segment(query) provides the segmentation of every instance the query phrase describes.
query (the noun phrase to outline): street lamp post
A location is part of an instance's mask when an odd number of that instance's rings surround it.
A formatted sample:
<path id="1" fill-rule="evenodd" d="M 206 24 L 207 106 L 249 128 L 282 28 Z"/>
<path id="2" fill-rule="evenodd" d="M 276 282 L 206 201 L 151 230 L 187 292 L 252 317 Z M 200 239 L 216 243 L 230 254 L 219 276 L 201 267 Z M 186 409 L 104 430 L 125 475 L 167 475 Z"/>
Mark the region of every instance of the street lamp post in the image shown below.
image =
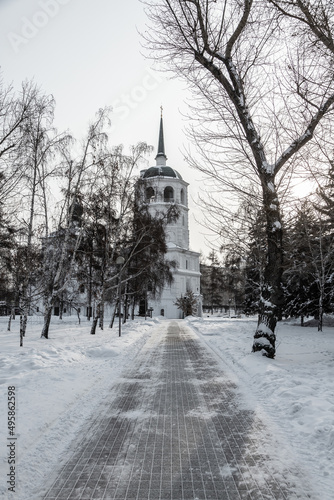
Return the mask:
<path id="1" fill-rule="evenodd" d="M 119 287 L 118 291 L 119 299 L 118 309 L 119 321 L 119 338 L 121 335 L 121 275 L 122 267 L 125 261 L 124 257 L 120 256 L 118 256 L 116 260 L 116 264 L 119 270 Z"/>

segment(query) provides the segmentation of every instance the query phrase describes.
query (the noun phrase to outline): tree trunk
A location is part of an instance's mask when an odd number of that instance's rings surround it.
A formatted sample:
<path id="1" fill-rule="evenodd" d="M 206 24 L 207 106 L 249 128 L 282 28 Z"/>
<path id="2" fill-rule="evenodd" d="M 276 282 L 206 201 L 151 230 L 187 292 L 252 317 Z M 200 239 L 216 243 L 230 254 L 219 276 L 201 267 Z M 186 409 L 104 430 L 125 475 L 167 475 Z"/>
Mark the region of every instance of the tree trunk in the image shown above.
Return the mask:
<path id="1" fill-rule="evenodd" d="M 20 347 L 24 346 L 23 345 L 23 339 L 25 335 L 25 331 L 26 327 L 27 319 L 26 315 L 22 314 L 20 316 Z"/>
<path id="2" fill-rule="evenodd" d="M 319 311 L 318 327 L 318 331 L 323 331 L 323 311 Z"/>
<path id="3" fill-rule="evenodd" d="M 48 305 L 45 310 L 44 315 L 44 323 L 41 335 L 41 338 L 49 339 L 49 328 L 51 320 L 52 310 L 53 304 L 48 304 Z"/>
<path id="4" fill-rule="evenodd" d="M 100 309 L 99 326 L 102 331 L 104 328 L 104 315 L 105 307 L 104 298 L 102 298 L 100 305 Z"/>
<path id="5" fill-rule="evenodd" d="M 20 315 L 20 345 L 22 348 L 23 344 L 23 338 L 25 337 L 27 322 L 27 316 L 28 318 L 27 312 L 25 307 L 24 309 Z"/>
<path id="6" fill-rule="evenodd" d="M 275 358 L 275 346 L 276 338 L 275 331 L 277 322 L 281 317 L 281 307 L 283 299 L 283 295 L 281 286 L 282 280 L 283 253 L 282 240 L 282 226 L 278 198 L 274 183 L 274 176 L 268 176 L 263 184 L 263 194 L 266 217 L 267 249 L 267 254 L 266 265 L 264 273 L 264 283 L 261 295 L 261 302 L 257 328 L 254 337 L 253 352 L 262 351 L 263 355 L 270 358 Z"/>
<path id="7" fill-rule="evenodd" d="M 21 291 L 19 295 L 19 299 L 20 321 L 20 346 L 24 345 L 23 344 L 23 337 L 25 337 L 25 332 L 27 321 L 28 308 L 27 287 L 27 280 L 24 280 L 23 286 Z M 23 315 L 25 318 L 25 320 L 23 320 Z"/>
<path id="8" fill-rule="evenodd" d="M 145 291 L 145 322 L 147 318 L 147 304 L 148 306 L 147 301 L 147 288 Z"/>
<path id="9" fill-rule="evenodd" d="M 96 330 L 97 326 L 100 316 L 100 304 L 99 302 L 96 309 L 96 313 L 93 320 L 91 329 L 90 334 L 94 335 L 96 334 Z"/>
<path id="10" fill-rule="evenodd" d="M 12 318 L 12 314 L 11 311 L 9 317 L 8 322 L 7 331 L 10 331 L 11 329 L 11 322 Z"/>
<path id="11" fill-rule="evenodd" d="M 26 311 L 24 311 L 23 318 L 23 330 L 22 334 L 24 338 L 25 337 L 26 331 L 27 322 L 28 316 L 28 312 Z"/>
<path id="12" fill-rule="evenodd" d="M 319 301 L 318 316 L 318 331 L 323 331 L 323 287 L 321 287 Z"/>
<path id="13" fill-rule="evenodd" d="M 63 295 L 62 293 L 60 298 L 59 305 L 59 319 L 62 320 L 63 318 L 63 310 L 64 306 Z"/>
<path id="14" fill-rule="evenodd" d="M 91 329 L 90 333 L 91 335 L 95 335 L 96 334 L 96 330 L 98 321 L 98 316 L 96 316 L 93 320 Z"/>
<path id="15" fill-rule="evenodd" d="M 118 306 L 118 300 L 117 302 L 116 300 L 115 305 L 114 311 L 110 322 L 109 328 L 113 328 L 114 321 L 115 319 L 116 313 Z"/>
<path id="16" fill-rule="evenodd" d="M 320 252 L 320 270 L 318 273 L 319 279 L 318 277 L 319 287 L 319 302 L 318 309 L 319 313 L 318 326 L 318 331 L 322 331 L 323 325 L 324 302 L 325 296 L 325 288 L 326 276 L 324 256 L 323 249 L 323 237 L 322 230 L 319 236 Z"/>
<path id="17" fill-rule="evenodd" d="M 88 297 L 88 303 L 87 320 L 90 321 L 92 313 L 92 265 L 92 254 L 90 255 L 89 274 L 89 278 Z"/>
<path id="18" fill-rule="evenodd" d="M 126 292 L 125 294 L 124 299 L 124 303 L 123 320 L 123 324 L 125 324 L 127 320 L 128 312 L 128 296 Z"/>
<path id="19" fill-rule="evenodd" d="M 135 309 L 135 300 L 134 297 L 132 301 L 131 312 L 131 318 L 133 322 L 134 318 L 135 314 L 134 315 Z"/>

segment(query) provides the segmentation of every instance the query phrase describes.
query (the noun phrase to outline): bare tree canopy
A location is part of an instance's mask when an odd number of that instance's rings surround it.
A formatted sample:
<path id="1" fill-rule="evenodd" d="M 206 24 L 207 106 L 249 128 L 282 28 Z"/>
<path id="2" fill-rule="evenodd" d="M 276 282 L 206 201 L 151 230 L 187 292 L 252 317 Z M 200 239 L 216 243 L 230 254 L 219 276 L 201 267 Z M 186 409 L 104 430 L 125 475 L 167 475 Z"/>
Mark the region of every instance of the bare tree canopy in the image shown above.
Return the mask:
<path id="1" fill-rule="evenodd" d="M 301 152 L 322 142 L 331 131 L 334 99 L 334 84 L 332 67 L 333 53 L 331 48 L 333 11 L 328 2 L 316 1 L 311 4 L 305 0 L 286 1 L 244 0 L 155 0 L 144 1 L 151 24 L 144 37 L 153 57 L 177 75 L 185 78 L 194 93 L 191 109 L 194 119 L 192 134 L 202 154 L 203 164 L 197 167 L 210 178 L 218 189 L 236 193 L 239 198 L 251 190 L 258 199 L 266 215 L 267 253 L 261 308 L 253 348 L 272 358 L 275 354 L 275 331 L 282 301 L 282 227 L 279 186 L 289 181 L 296 165 L 302 158 Z"/>
<path id="2" fill-rule="evenodd" d="M 28 123 L 33 121 L 40 105 L 41 93 L 35 84 L 31 82 L 24 82 L 19 92 L 15 92 L 11 85 L 5 86 L 0 73 L 0 177 L 0 202 L 9 198 L 13 193 L 24 172 L 24 164 L 25 160 L 23 152 L 25 147 L 26 140 L 26 136 L 25 132 L 28 126 Z"/>
<path id="3" fill-rule="evenodd" d="M 324 47 L 334 54 L 333 24 L 334 10 L 334 3 L 330 0 L 319 0 L 312 2 L 308 0 L 269 0 L 269 2 L 277 8 L 280 13 L 295 20 L 300 29 L 310 33 L 311 37 L 312 38 L 322 43 Z"/>

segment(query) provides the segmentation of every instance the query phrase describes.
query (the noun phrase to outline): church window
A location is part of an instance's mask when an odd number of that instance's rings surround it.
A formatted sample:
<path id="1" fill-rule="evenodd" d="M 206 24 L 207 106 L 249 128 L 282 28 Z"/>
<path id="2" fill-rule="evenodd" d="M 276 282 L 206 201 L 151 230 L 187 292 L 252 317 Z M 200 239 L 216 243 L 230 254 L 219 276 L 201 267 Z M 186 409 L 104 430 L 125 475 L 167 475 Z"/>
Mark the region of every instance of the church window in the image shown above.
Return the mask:
<path id="1" fill-rule="evenodd" d="M 174 191 L 172 187 L 171 186 L 167 186 L 164 190 L 164 202 L 166 202 L 170 203 L 174 202 Z"/>
<path id="2" fill-rule="evenodd" d="M 175 232 L 171 231 L 167 233 L 167 241 L 170 242 L 174 242 L 175 244 L 176 240 L 176 236 Z"/>
<path id="3" fill-rule="evenodd" d="M 154 200 L 155 196 L 155 192 L 153 188 L 151 186 L 147 188 L 146 189 L 146 202 L 150 202 L 150 201 Z"/>
<path id="4" fill-rule="evenodd" d="M 185 218 L 183 214 L 182 219 L 182 224 L 184 227 L 185 223 Z"/>
<path id="5" fill-rule="evenodd" d="M 181 189 L 181 204 L 185 205 L 185 196 L 184 189 Z"/>
<path id="6" fill-rule="evenodd" d="M 188 260 L 186 260 L 186 269 L 188 269 Z"/>

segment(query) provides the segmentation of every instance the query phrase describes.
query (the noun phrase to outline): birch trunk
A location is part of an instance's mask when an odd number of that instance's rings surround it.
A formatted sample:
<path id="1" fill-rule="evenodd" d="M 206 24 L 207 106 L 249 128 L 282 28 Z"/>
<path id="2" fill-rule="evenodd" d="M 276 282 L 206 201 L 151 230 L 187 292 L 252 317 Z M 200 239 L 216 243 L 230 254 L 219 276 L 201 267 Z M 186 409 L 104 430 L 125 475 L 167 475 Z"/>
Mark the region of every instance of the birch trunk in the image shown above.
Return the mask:
<path id="1" fill-rule="evenodd" d="M 27 314 L 21 314 L 20 317 L 20 347 L 23 347 L 23 339 L 25 335 L 27 322 Z"/>
<path id="2" fill-rule="evenodd" d="M 102 331 L 104 328 L 104 321 L 105 303 L 103 296 L 100 303 L 100 311 L 99 326 Z"/>
<path id="3" fill-rule="evenodd" d="M 100 318 L 100 303 L 97 304 L 96 313 L 93 320 L 91 329 L 90 334 L 94 335 L 96 334 L 96 330 L 98 322 Z"/>
<path id="4" fill-rule="evenodd" d="M 7 331 L 10 331 L 11 329 L 11 328 L 12 312 L 13 311 L 11 311 L 9 316 L 7 328 Z"/>
<path id="5" fill-rule="evenodd" d="M 20 300 L 20 312 L 21 310 L 20 317 L 20 346 L 22 346 L 21 339 L 21 334 L 23 338 L 24 337 L 25 337 L 28 313 L 27 312 L 27 300 L 28 300 L 26 291 L 23 291 L 24 295 Z M 22 327 L 22 332 L 21 330 Z"/>
<path id="6" fill-rule="evenodd" d="M 35 206 L 37 186 L 37 177 L 38 161 L 36 158 L 38 146 L 38 138 L 37 140 L 37 149 L 34 150 L 34 158 L 33 169 L 32 188 L 30 206 L 30 211 L 28 227 L 27 250 L 27 257 L 31 256 L 33 232 L 33 226 L 35 215 Z M 20 346 L 24 345 L 23 344 L 23 337 L 25 337 L 25 334 L 27 322 L 27 314 L 28 294 L 28 290 L 31 278 L 29 270 L 26 275 L 23 279 L 22 291 L 20 299 L 20 307 L 23 311 L 24 319 L 21 323 L 20 319 Z"/>
<path id="7" fill-rule="evenodd" d="M 118 300 L 117 302 L 116 300 L 115 305 L 114 311 L 110 322 L 109 328 L 113 328 L 114 321 L 115 319 L 116 313 L 118 306 Z"/>
<path id="8" fill-rule="evenodd" d="M 322 333 L 323 327 L 323 315 L 324 311 L 323 310 L 324 288 L 324 281 L 322 276 L 321 278 L 321 282 L 319 298 L 318 307 L 318 316 L 319 314 L 318 323 L 318 331 L 321 331 Z"/>
<path id="9" fill-rule="evenodd" d="M 46 305 L 44 315 L 44 323 L 41 335 L 41 338 L 49 339 L 49 330 L 51 319 L 53 305 L 52 302 L 51 302 Z"/>

